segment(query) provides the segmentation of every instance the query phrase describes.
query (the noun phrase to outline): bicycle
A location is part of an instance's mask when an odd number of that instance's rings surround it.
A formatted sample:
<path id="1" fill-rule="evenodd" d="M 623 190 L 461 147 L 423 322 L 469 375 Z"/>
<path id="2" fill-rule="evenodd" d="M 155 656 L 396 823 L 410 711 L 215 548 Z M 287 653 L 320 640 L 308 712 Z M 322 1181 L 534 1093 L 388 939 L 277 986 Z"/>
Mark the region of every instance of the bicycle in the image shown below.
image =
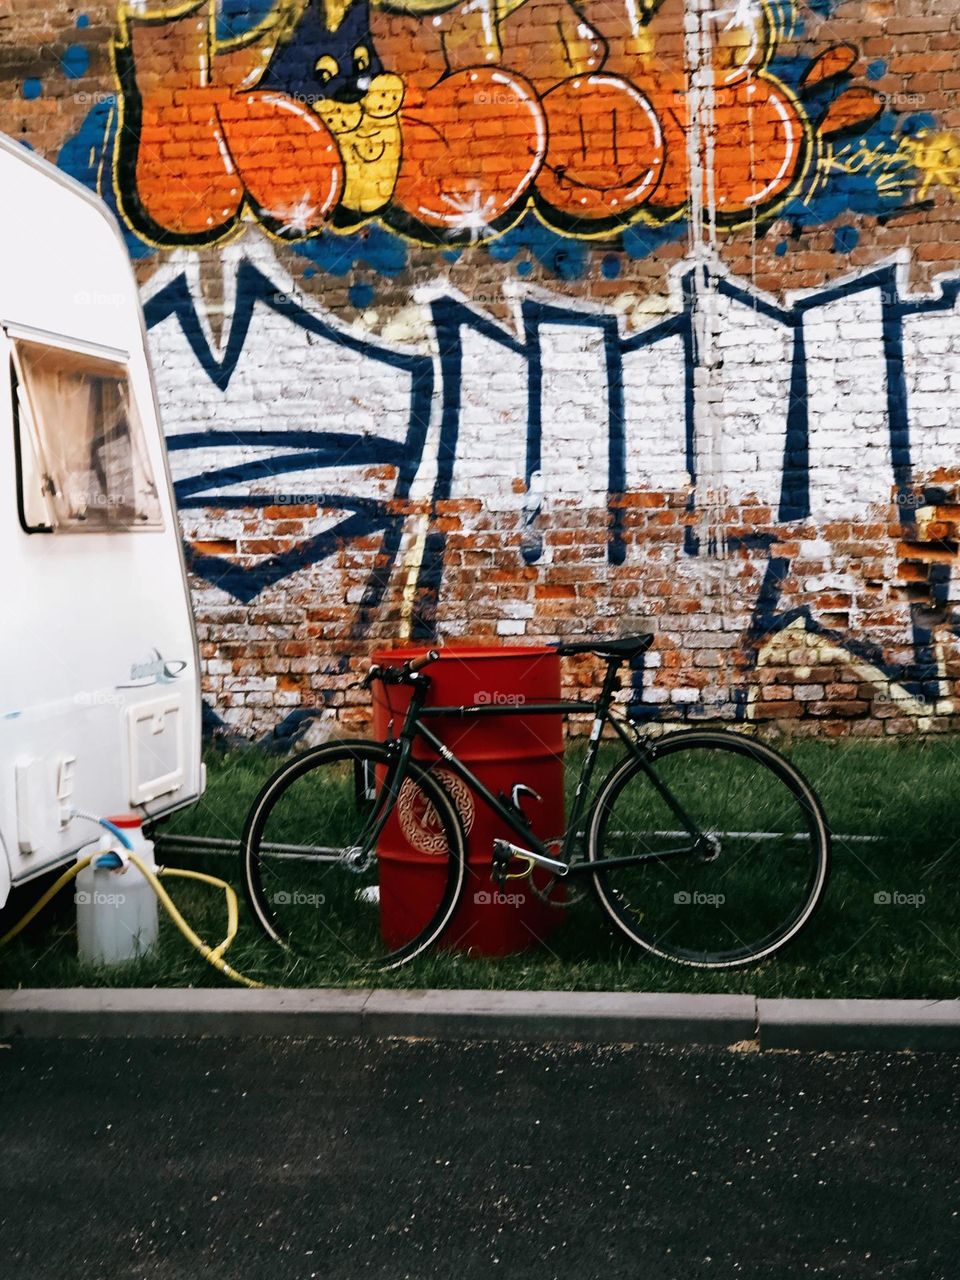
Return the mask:
<path id="1" fill-rule="evenodd" d="M 741 733 L 719 728 L 683 729 L 652 736 L 613 706 L 622 665 L 640 660 L 654 637 L 643 635 L 620 640 L 557 645 L 560 656 L 591 653 L 606 660 L 606 673 L 596 702 L 569 699 L 512 705 L 427 706 L 434 650 L 397 668 L 372 667 L 359 685 L 407 685 L 411 696 L 400 729 L 384 741 L 332 741 L 291 759 L 266 783 L 249 812 L 242 838 L 243 881 L 254 916 L 266 935 L 294 951 L 355 967 L 391 970 L 416 959 L 441 938 L 461 900 L 470 874 L 454 789 L 465 785 L 505 823 L 515 839 L 497 839 L 491 852 L 494 883 L 546 875 L 550 883 L 534 886 L 542 896 L 571 905 L 571 887 L 586 880 L 602 910 L 632 943 L 661 958 L 697 968 L 720 969 L 761 961 L 790 943 L 810 921 L 826 890 L 831 838 L 818 796 L 796 768 L 770 747 Z M 582 714 L 594 717 L 564 835 L 548 845 L 533 833 L 522 808 L 524 785 L 518 782 L 510 796 L 493 794 L 425 722 L 453 718 Z M 415 811 L 430 838 L 410 887 L 410 903 L 394 903 L 406 923 L 401 937 L 380 927 L 378 847 L 402 837 L 402 819 Z M 605 729 L 626 751 L 593 790 Z M 437 766 L 413 757 L 417 739 L 435 753 Z"/>

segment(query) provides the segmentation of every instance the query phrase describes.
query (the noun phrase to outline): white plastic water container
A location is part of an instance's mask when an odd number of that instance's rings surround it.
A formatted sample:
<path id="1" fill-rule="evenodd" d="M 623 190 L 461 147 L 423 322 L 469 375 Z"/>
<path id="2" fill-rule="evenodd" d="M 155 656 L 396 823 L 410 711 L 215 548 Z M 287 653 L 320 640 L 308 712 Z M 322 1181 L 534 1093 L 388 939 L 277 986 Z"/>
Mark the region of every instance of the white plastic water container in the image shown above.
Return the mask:
<path id="1" fill-rule="evenodd" d="M 155 947 L 158 934 L 158 902 L 152 888 L 138 868 L 131 864 L 116 870 L 90 865 L 78 874 L 75 881 L 78 951 L 81 960 L 98 965 L 109 965 L 127 962 L 145 955 Z M 144 837 L 140 818 L 134 814 L 108 819 L 123 831 L 133 846 L 133 852 L 152 870 L 156 867 L 153 843 Z M 97 856 L 118 847 L 114 838 Z"/>

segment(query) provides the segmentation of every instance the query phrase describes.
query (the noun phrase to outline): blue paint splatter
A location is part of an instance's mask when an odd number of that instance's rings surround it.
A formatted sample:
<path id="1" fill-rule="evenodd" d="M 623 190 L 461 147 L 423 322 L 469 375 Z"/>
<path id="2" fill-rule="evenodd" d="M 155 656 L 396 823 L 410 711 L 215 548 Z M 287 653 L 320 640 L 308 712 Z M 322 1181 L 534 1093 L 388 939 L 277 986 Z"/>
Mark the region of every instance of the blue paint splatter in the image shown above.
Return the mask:
<path id="1" fill-rule="evenodd" d="M 794 56 L 779 54 L 773 58 L 769 64 L 770 72 L 799 95 L 803 74 L 808 71 L 811 63 L 810 57 L 802 55 Z"/>
<path id="2" fill-rule="evenodd" d="M 533 267 L 533 263 L 528 259 L 524 259 L 517 264 L 516 269 L 517 274 L 522 277 L 528 276 L 532 273 Z"/>
<path id="3" fill-rule="evenodd" d="M 916 177 L 901 148 L 902 138 L 935 124 L 929 115 L 902 116 L 888 110 L 861 131 L 847 138 L 837 139 L 834 144 L 834 163 L 823 185 L 811 195 L 808 188 L 801 188 L 788 202 L 782 211 L 783 216 L 801 226 L 818 226 L 836 221 L 849 213 L 879 217 L 893 212 L 909 203 Z M 808 57 L 777 56 L 770 63 L 770 72 L 803 97 L 807 113 L 815 124 L 822 118 L 829 106 L 850 84 L 850 77 L 836 77 L 816 86 L 803 86 L 800 80 L 810 64 Z M 873 79 L 885 72 L 886 67 L 879 62 L 872 63 Z M 825 3 L 816 12 L 824 14 L 831 11 L 831 3 Z"/>
<path id="4" fill-rule="evenodd" d="M 447 263 L 455 263 L 460 259 L 462 250 L 457 249 L 444 251 L 441 256 Z"/>
<path id="5" fill-rule="evenodd" d="M 372 224 L 363 231 L 346 235 L 323 232 L 311 239 L 291 244 L 293 251 L 310 261 L 321 270 L 339 277 L 346 276 L 356 265 L 363 264 L 388 277 L 397 276 L 406 266 L 408 254 L 407 246 L 400 237 L 377 224 Z"/>
<path id="6" fill-rule="evenodd" d="M 851 213 L 876 217 L 895 211 L 908 203 L 915 180 L 915 171 L 905 160 L 901 146 L 902 136 L 924 126 L 922 118 L 900 117 L 888 111 L 861 134 L 836 142 L 833 167 L 824 185 L 812 194 L 802 191 L 789 200 L 782 211 L 782 216 L 801 226 L 821 226 L 835 222 Z"/>
<path id="7" fill-rule="evenodd" d="M 25 99 L 30 101 L 38 99 L 42 93 L 42 84 L 40 80 L 35 78 L 30 78 L 24 81 L 22 88 L 22 95 Z"/>
<path id="8" fill-rule="evenodd" d="M 777 257 L 783 257 L 787 254 L 789 246 L 787 240 L 782 240 L 775 246 L 775 253 Z"/>
<path id="9" fill-rule="evenodd" d="M 348 291 L 348 296 L 352 305 L 358 309 L 363 309 L 369 306 L 375 296 L 375 291 L 372 285 L 368 283 L 359 282 L 352 285 Z"/>
<path id="10" fill-rule="evenodd" d="M 58 166 L 102 198 L 119 219 L 130 257 L 140 260 L 155 253 L 155 248 L 126 228 L 120 215 L 111 175 L 111 163 L 114 152 L 117 124 L 116 99 L 111 96 L 96 104 L 89 113 L 77 132 L 63 144 L 57 158 Z"/>
<path id="11" fill-rule="evenodd" d="M 850 226 L 837 227 L 834 233 L 833 244 L 833 252 L 845 254 L 852 252 L 859 242 L 861 234 L 857 228 Z"/>
<path id="12" fill-rule="evenodd" d="M 219 0 L 217 7 L 217 19 L 216 36 L 218 40 L 228 40 L 248 33 L 267 17 L 275 6 L 275 0 Z"/>
<path id="13" fill-rule="evenodd" d="M 81 30 L 85 29 L 89 26 L 90 20 L 88 15 L 82 14 L 76 18 L 76 27 Z"/>
<path id="14" fill-rule="evenodd" d="M 548 271 L 565 281 L 579 280 L 586 275 L 592 250 L 589 243 L 563 236 L 546 227 L 532 214 L 528 214 L 522 222 L 499 238 L 488 243 L 486 247 L 491 257 L 498 262 L 510 262 L 526 250 Z M 679 220 L 660 226 L 639 223 L 625 229 L 621 238 L 622 250 L 631 258 L 645 258 L 662 246 L 684 238 L 687 232 L 687 222 Z M 616 279 L 622 269 L 622 261 L 618 254 L 607 254 L 601 262 L 601 272 L 609 279 Z M 516 268 L 518 275 L 527 275 L 532 268 L 530 263 L 521 261 Z"/>
<path id="15" fill-rule="evenodd" d="M 638 223 L 626 229 L 622 236 L 623 249 L 630 257 L 635 259 L 647 257 L 661 247 L 686 237 L 689 225 L 685 219 L 679 219 L 659 226 L 655 226 Z"/>
<path id="16" fill-rule="evenodd" d="M 562 236 L 541 224 L 532 214 L 528 214 L 521 222 L 498 239 L 489 243 L 487 247 L 489 254 L 495 261 L 510 262 L 520 251 L 527 250 L 549 271 L 565 281 L 572 281 L 582 278 L 586 273 L 588 262 L 589 246 L 575 240 Z"/>
<path id="17" fill-rule="evenodd" d="M 80 78 L 86 74 L 89 68 L 90 57 L 88 49 L 84 45 L 74 44 L 68 47 L 61 61 L 62 68 L 67 76 L 72 79 Z"/>
<path id="18" fill-rule="evenodd" d="M 313 267 L 309 267 L 304 270 L 303 274 L 303 278 L 308 280 L 314 278 L 316 272 Z"/>
<path id="19" fill-rule="evenodd" d="M 872 82 L 878 81 L 886 75 L 887 67 L 886 61 L 882 59 L 878 59 L 869 64 L 866 74 L 868 79 Z"/>
<path id="20" fill-rule="evenodd" d="M 916 113 L 906 117 L 902 123 L 902 132 L 904 136 L 915 137 L 920 133 L 926 131 L 934 131 L 939 127 L 936 117 L 930 113 Z"/>

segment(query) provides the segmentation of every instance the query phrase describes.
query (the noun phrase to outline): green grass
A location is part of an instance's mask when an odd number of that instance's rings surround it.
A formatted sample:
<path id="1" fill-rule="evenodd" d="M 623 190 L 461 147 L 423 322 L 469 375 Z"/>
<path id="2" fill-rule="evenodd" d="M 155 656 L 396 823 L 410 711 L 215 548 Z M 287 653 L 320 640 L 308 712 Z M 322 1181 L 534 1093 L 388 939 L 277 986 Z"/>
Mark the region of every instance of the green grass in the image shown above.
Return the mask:
<path id="1" fill-rule="evenodd" d="M 787 753 L 819 790 L 835 834 L 833 873 L 823 908 L 803 936 L 773 960 L 748 969 L 703 973 L 652 959 L 619 940 L 595 906 L 584 904 L 576 921 L 563 921 L 546 947 L 494 961 L 438 949 L 394 975 L 375 975 L 377 986 L 547 989 L 752 992 L 764 996 L 812 996 L 945 998 L 957 995 L 960 943 L 957 877 L 957 812 L 960 795 L 960 738 L 932 738 L 924 742 L 800 742 Z M 134 964 L 101 971 L 80 964 L 76 957 L 72 896 L 67 889 L 22 936 L 0 953 L 0 986 L 230 986 L 192 951 L 162 914 L 160 947 L 152 957 Z M 279 760 L 251 751 L 209 755 L 209 788 L 200 804 L 177 816 L 164 830 L 237 839 L 248 804 Z M 234 967 L 269 984 L 307 986 L 359 983 L 357 977 L 320 965 L 292 961 L 260 935 L 242 907 L 240 933 L 227 958 Z M 222 893 L 172 881 L 167 886 L 194 928 L 210 942 L 220 941 L 225 925 Z M 170 861 L 223 876 L 239 887 L 235 858 L 181 856 Z M 18 891 L 2 914 L 1 934 L 37 895 L 28 887 Z M 905 895 L 914 903 L 877 903 L 876 894 Z M 848 841 L 845 836 L 875 837 L 867 842 Z"/>

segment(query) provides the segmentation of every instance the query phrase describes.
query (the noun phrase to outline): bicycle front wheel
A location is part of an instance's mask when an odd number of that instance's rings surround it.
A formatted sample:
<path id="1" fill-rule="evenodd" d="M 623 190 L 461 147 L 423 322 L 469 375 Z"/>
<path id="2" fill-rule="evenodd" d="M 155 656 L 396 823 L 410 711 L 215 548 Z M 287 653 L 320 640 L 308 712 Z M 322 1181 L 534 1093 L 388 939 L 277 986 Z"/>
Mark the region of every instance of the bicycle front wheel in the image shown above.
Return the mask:
<path id="1" fill-rule="evenodd" d="M 248 902 L 263 932 L 283 946 L 316 962 L 329 980 L 361 970 L 389 970 L 413 960 L 436 941 L 454 913 L 463 884 L 466 866 L 462 830 L 452 803 L 437 780 L 411 760 L 394 802 L 396 755 L 381 744 L 358 741 L 327 744 L 292 759 L 271 778 L 252 805 L 242 836 L 242 872 Z"/>
<path id="2" fill-rule="evenodd" d="M 594 887 L 604 910 L 632 941 L 661 957 L 696 968 L 726 968 L 761 960 L 788 944 L 811 919 L 825 889 L 829 862 L 829 833 L 817 795 L 794 767 L 770 747 L 735 733 L 722 731 L 690 731 L 668 735 L 647 745 L 645 762 L 629 756 L 604 783 L 592 813 L 588 844 Z M 604 865 L 618 858 L 639 860 L 621 865 Z"/>

